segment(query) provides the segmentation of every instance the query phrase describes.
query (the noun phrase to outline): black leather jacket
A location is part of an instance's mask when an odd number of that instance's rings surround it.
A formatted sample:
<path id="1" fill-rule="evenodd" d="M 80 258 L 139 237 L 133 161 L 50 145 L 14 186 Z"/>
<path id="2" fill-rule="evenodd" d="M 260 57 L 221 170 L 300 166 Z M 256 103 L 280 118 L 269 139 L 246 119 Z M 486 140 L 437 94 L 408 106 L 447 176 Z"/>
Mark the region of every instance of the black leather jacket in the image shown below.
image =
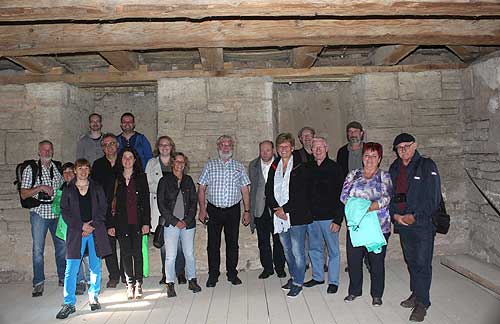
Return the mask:
<path id="1" fill-rule="evenodd" d="M 179 220 L 179 219 L 174 216 L 173 213 L 179 190 L 181 190 L 184 203 L 184 218 L 183 220 L 186 224 L 186 228 L 190 229 L 195 227 L 195 218 L 197 210 L 197 195 L 195 186 L 192 178 L 188 175 L 183 175 L 180 185 L 180 189 L 179 189 L 177 177 L 172 173 L 168 173 L 161 178 L 158 185 L 157 196 L 158 207 L 161 215 L 160 217 L 163 218 L 165 226 L 171 225 L 175 226 Z M 158 223 L 162 223 L 162 220 L 160 219 Z"/>

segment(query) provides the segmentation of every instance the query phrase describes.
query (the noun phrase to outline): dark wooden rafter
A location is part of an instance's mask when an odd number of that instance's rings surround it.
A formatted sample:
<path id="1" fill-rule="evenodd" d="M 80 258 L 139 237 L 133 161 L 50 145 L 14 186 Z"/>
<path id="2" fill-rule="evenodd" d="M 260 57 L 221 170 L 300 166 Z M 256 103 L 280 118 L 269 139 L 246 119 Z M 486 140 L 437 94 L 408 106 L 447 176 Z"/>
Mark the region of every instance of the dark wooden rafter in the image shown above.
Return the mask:
<path id="1" fill-rule="evenodd" d="M 457 45 L 451 46 L 451 45 L 446 47 L 458 57 L 458 58 L 464 62 L 470 62 L 475 59 L 474 50 L 478 48 L 476 48 L 471 46 L 461 46 Z"/>
<path id="2" fill-rule="evenodd" d="M 224 67 L 223 48 L 198 48 L 198 49 L 203 70 L 210 71 L 223 71 Z"/>
<path id="3" fill-rule="evenodd" d="M 418 45 L 391 45 L 387 46 L 382 46 L 374 50 L 371 54 L 372 63 L 375 65 L 395 65 L 397 64 L 406 57 L 412 52 L 418 48 Z"/>
<path id="4" fill-rule="evenodd" d="M 48 73 L 52 71 L 54 67 L 58 65 L 53 58 L 47 57 L 20 56 L 13 57 L 7 57 L 7 59 L 11 61 L 20 66 L 26 70 L 32 73 Z"/>
<path id="5" fill-rule="evenodd" d="M 300 1 L 296 0 L 284 1 L 262 0 L 250 0 L 236 3 L 232 1 L 222 0 L 198 1 L 194 2 L 190 0 L 123 0 L 119 1 L 103 0 L 1 0 L 0 4 L 0 21 L 74 20 L 96 20 L 105 21 L 121 19 L 142 18 L 148 19 L 155 18 L 188 18 L 197 19 L 211 17 L 299 16 L 297 17 L 331 16 L 454 16 L 475 17 L 500 15 L 500 2 L 496 0 L 464 0 L 460 1 L 446 0 L 419 1 L 413 0 L 395 0 L 391 1 L 369 0 L 322 0 Z"/>
<path id="6" fill-rule="evenodd" d="M 132 52 L 128 51 L 111 51 L 109 52 L 100 52 L 99 54 L 104 58 L 115 68 L 119 71 L 132 71 L 137 70 L 139 66 L 139 62 L 137 53 Z"/>
<path id="7" fill-rule="evenodd" d="M 308 68 L 312 67 L 320 54 L 324 47 L 322 46 L 304 46 L 300 47 L 292 48 L 292 68 Z"/>
<path id="8" fill-rule="evenodd" d="M 82 85 L 89 84 L 122 84 L 144 82 L 154 82 L 162 78 L 191 77 L 212 77 L 216 76 L 235 77 L 257 77 L 268 76 L 276 78 L 298 78 L 352 76 L 356 74 L 380 72 L 418 72 L 430 70 L 447 69 L 462 69 L 468 65 L 462 64 L 418 64 L 416 65 L 378 66 L 348 66 L 326 67 L 314 67 L 306 69 L 283 68 L 263 69 L 231 70 L 227 69 L 223 71 L 184 70 L 170 71 L 141 71 L 119 72 L 86 72 L 71 74 L 62 74 L 58 75 L 54 74 L 28 75 L 10 75 L 0 76 L 0 85 L 9 84 L 20 84 L 40 82 L 53 82 L 60 81 L 72 84 Z"/>
<path id="9" fill-rule="evenodd" d="M 199 22 L 180 21 L 170 22 L 124 22 L 112 24 L 53 24 L 31 25 L 0 25 L 0 56 L 16 56 L 67 53 L 157 49 L 173 48 L 230 47 L 234 48 L 278 46 L 367 45 L 373 44 L 430 45 L 500 45 L 500 27 L 497 19 L 470 20 L 450 19 L 386 19 L 342 20 L 321 19 L 317 20 L 211 20 Z"/>

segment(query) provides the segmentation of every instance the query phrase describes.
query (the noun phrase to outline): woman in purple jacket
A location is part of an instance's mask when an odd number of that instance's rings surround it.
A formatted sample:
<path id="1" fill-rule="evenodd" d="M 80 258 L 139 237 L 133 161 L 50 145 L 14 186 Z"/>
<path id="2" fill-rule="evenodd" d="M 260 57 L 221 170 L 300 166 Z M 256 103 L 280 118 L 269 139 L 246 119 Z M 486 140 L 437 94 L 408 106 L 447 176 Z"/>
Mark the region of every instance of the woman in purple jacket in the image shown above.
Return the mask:
<path id="1" fill-rule="evenodd" d="M 66 248 L 66 266 L 64 284 L 64 303 L 56 318 L 61 319 L 67 318 L 75 309 L 76 298 L 75 293 L 77 275 L 85 249 L 88 249 L 91 277 L 88 292 L 90 308 L 94 311 L 101 308 L 98 300 L 101 278 L 101 258 L 112 253 L 107 235 L 105 223 L 107 203 L 102 187 L 98 184 L 89 179 L 90 165 L 86 159 L 79 159 L 75 162 L 74 171 L 76 176 L 63 191 L 60 204 L 62 216 L 67 225 Z"/>

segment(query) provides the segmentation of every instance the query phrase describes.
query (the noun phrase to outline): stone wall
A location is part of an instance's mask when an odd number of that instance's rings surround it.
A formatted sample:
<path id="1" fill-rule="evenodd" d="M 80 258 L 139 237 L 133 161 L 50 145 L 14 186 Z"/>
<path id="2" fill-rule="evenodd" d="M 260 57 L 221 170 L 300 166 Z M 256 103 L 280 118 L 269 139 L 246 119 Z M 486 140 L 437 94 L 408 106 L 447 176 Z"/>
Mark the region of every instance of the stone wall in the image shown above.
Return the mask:
<path id="1" fill-rule="evenodd" d="M 102 115 L 103 119 L 103 131 L 117 134 L 121 133 L 120 124 L 120 118 L 123 113 L 130 112 L 134 114 L 136 123 L 136 130 L 146 136 L 149 140 L 153 148 L 157 137 L 157 91 L 156 86 L 138 86 L 136 87 L 124 87 L 96 88 L 88 89 L 94 94 L 93 111 Z"/>
<path id="2" fill-rule="evenodd" d="M 348 122 L 347 117 L 349 109 L 352 105 L 351 98 L 351 82 L 308 82 L 306 83 L 278 83 L 273 86 L 274 106 L 277 116 L 277 129 L 279 133 L 284 132 L 291 132 L 295 137 L 299 129 L 306 125 L 311 126 L 316 130 L 318 136 L 322 136 L 328 139 L 330 150 L 330 157 L 335 159 L 338 148 L 345 144 L 346 139 L 345 130 L 345 126 Z M 297 149 L 301 147 L 297 137 L 296 142 Z"/>
<path id="3" fill-rule="evenodd" d="M 55 153 L 54 158 L 58 160 L 73 160 L 75 153 L 74 143 L 88 124 L 79 117 L 87 115 L 91 106 L 92 96 L 86 91 L 61 83 L 44 83 L 21 86 L 13 85 L 0 87 L 0 189 L 0 265 L 0 282 L 30 279 L 32 274 L 31 265 L 31 234 L 28 210 L 20 208 L 18 193 L 13 184 L 16 164 L 26 159 L 37 159 L 38 142 L 44 138 L 53 141 Z M 55 274 L 55 266 L 53 260 L 53 250 L 51 240 L 47 239 L 46 275 Z"/>
<path id="4" fill-rule="evenodd" d="M 185 152 L 190 159 L 190 173 L 196 183 L 200 172 L 208 159 L 216 157 L 216 139 L 223 134 L 231 135 L 235 140 L 234 158 L 242 162 L 246 167 L 252 159 L 258 156 L 258 143 L 263 140 L 273 138 L 272 107 L 272 82 L 268 78 L 183 78 L 181 79 L 163 79 L 158 82 L 158 134 L 166 134 L 172 137 L 176 144 L 177 150 Z M 239 244 L 240 248 L 239 269 L 259 268 L 256 234 L 251 235 L 249 229 L 241 226 Z M 207 232 L 203 225 L 197 224 L 197 236 L 195 244 L 198 269 L 203 270 L 207 269 L 206 243 Z M 221 271 L 225 272 L 225 248 L 223 243 L 221 250 Z"/>
<path id="5" fill-rule="evenodd" d="M 462 122 L 464 91 L 462 71 L 451 71 L 433 71 L 417 73 L 378 73 L 355 76 L 352 80 L 352 90 L 353 104 L 348 115 L 350 120 L 359 120 L 366 129 L 366 140 L 380 142 L 384 148 L 384 156 L 381 167 L 386 170 L 396 156 L 391 150 L 394 137 L 401 132 L 408 132 L 416 136 L 419 153 L 431 157 L 437 164 L 441 176 L 443 193 L 448 211 L 453 219 L 450 231 L 447 235 L 437 235 L 435 253 L 453 253 L 466 251 L 469 226 L 469 221 L 465 212 L 465 187 L 463 166 L 462 131 Z M 388 257 L 401 257 L 398 235 L 392 235 L 389 244 Z"/>
<path id="6" fill-rule="evenodd" d="M 465 166 L 470 172 L 477 185 L 481 188 L 498 209 L 500 209 L 500 78 L 500 56 L 498 56 L 475 63 L 464 72 L 464 79 L 467 85 L 466 97 L 464 111 L 464 124 L 463 137 L 465 160 Z M 468 178 L 465 182 L 467 191 L 466 202 L 466 209 L 470 227 L 469 237 L 471 253 L 488 262 L 500 265 L 500 216 L 487 203 Z"/>

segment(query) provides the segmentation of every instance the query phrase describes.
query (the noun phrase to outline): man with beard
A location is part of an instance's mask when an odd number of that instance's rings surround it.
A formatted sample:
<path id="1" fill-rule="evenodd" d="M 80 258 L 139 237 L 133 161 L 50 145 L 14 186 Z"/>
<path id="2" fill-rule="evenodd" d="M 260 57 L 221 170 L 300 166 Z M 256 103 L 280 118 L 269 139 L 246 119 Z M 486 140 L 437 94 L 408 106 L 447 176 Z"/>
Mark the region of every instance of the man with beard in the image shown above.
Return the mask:
<path id="1" fill-rule="evenodd" d="M 200 222 L 207 224 L 208 232 L 208 241 L 207 245 L 209 269 L 209 276 L 206 283 L 206 287 L 215 287 L 219 277 L 221 233 L 224 229 L 226 249 L 226 263 L 227 279 L 234 285 L 238 285 L 243 282 L 237 277 L 239 224 L 241 214 L 239 201 L 243 200 L 244 211 L 243 216 L 243 225 L 248 225 L 250 221 L 250 202 L 249 187 L 250 181 L 243 165 L 232 158 L 234 142 L 230 136 L 222 135 L 217 139 L 218 158 L 209 160 L 203 169 L 198 181 L 199 185 L 198 196 Z"/>
<path id="2" fill-rule="evenodd" d="M 20 195 L 23 200 L 32 197 L 39 201 L 40 205 L 30 209 L 30 218 L 33 246 L 32 252 L 33 272 L 33 287 L 32 296 L 37 297 L 42 296 L 44 289 L 44 257 L 45 239 L 48 231 L 50 231 L 54 245 L 57 270 L 59 281 L 59 286 L 63 286 L 66 263 L 65 258 L 66 250 L 64 241 L 55 236 L 59 216 L 52 212 L 52 203 L 56 190 L 60 188 L 63 182 L 62 171 L 60 170 L 61 164 L 57 161 L 52 161 L 53 153 L 53 143 L 47 140 L 44 140 L 38 143 L 38 150 L 39 160 L 35 162 L 36 166 L 27 166 L 23 171 L 22 175 Z"/>
<path id="3" fill-rule="evenodd" d="M 314 162 L 314 157 L 312 151 L 312 141 L 315 135 L 315 131 L 313 127 L 305 126 L 299 130 L 298 135 L 299 140 L 303 147 L 296 151 L 299 153 L 301 160 L 303 163 Z"/>
<path id="4" fill-rule="evenodd" d="M 99 158 L 103 156 L 103 152 L 101 148 L 101 144 L 102 134 L 101 130 L 102 128 L 102 116 L 96 113 L 89 114 L 89 126 L 90 132 L 81 137 L 77 144 L 76 159 L 84 158 L 91 164 Z"/>
<path id="5" fill-rule="evenodd" d="M 150 143 L 146 137 L 146 136 L 136 131 L 135 130 L 135 118 L 133 114 L 129 112 L 125 112 L 121 117 L 121 122 L 120 126 L 123 132 L 117 136 L 118 144 L 119 142 L 119 153 L 126 147 L 130 147 L 136 150 L 140 158 L 143 171 L 145 170 L 147 163 L 153 156 L 153 155 Z"/>
<path id="6" fill-rule="evenodd" d="M 361 124 L 356 121 L 351 121 L 346 127 L 346 132 L 348 143 L 340 148 L 337 153 L 337 163 L 339 163 L 343 170 L 344 174 L 344 179 L 350 171 L 361 168 L 363 167 L 362 162 L 362 154 L 364 134 L 363 128 Z"/>

